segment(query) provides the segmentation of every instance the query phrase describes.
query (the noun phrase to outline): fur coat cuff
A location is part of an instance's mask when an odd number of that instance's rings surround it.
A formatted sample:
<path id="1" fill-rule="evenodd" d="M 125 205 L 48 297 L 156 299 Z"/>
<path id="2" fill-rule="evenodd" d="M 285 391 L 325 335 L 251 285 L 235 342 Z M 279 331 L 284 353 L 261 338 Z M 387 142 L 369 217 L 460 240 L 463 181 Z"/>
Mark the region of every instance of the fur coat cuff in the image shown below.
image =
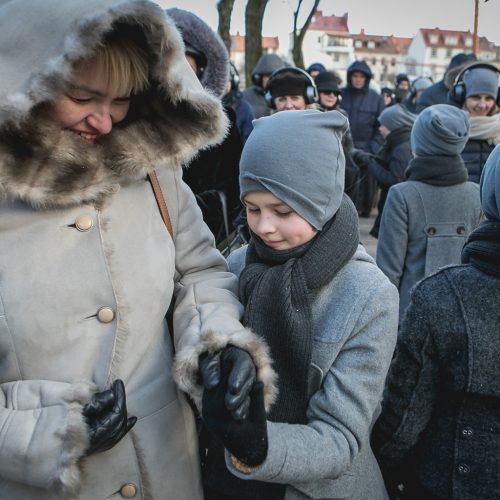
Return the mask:
<path id="1" fill-rule="evenodd" d="M 277 389 L 276 384 L 277 376 L 271 365 L 272 363 L 268 347 L 264 340 L 247 328 L 230 335 L 212 331 L 208 331 L 200 335 L 200 341 L 195 345 L 186 348 L 176 354 L 174 366 L 174 377 L 179 387 L 191 397 L 199 410 L 201 410 L 202 402 L 203 387 L 199 378 L 198 367 L 198 360 L 200 355 L 205 352 L 214 354 L 230 344 L 245 350 L 252 356 L 257 372 L 257 379 L 264 383 L 264 395 L 267 412 L 277 397 Z"/>

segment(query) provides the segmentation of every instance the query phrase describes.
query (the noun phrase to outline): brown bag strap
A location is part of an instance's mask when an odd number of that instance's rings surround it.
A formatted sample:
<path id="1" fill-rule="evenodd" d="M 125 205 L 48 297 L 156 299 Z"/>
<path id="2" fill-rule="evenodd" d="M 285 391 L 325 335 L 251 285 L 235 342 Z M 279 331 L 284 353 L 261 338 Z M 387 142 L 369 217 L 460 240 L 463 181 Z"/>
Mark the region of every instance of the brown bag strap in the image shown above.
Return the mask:
<path id="1" fill-rule="evenodd" d="M 167 229 L 173 240 L 173 232 L 170 218 L 168 210 L 161 188 L 160 184 L 158 180 L 156 172 L 153 169 L 148 175 L 148 179 L 151 184 L 162 218 Z"/>

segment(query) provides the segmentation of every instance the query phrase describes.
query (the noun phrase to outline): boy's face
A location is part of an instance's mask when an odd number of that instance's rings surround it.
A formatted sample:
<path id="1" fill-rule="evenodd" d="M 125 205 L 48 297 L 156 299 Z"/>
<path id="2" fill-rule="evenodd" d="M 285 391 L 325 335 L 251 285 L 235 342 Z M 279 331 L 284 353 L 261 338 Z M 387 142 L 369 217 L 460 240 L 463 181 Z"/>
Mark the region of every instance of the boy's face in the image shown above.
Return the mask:
<path id="1" fill-rule="evenodd" d="M 261 238 L 266 245 L 277 250 L 287 250 L 301 245 L 309 241 L 319 232 L 314 228 L 304 219 L 270 192 L 251 192 L 245 196 L 244 201 L 246 209 L 248 224 L 250 228 L 255 234 Z"/>

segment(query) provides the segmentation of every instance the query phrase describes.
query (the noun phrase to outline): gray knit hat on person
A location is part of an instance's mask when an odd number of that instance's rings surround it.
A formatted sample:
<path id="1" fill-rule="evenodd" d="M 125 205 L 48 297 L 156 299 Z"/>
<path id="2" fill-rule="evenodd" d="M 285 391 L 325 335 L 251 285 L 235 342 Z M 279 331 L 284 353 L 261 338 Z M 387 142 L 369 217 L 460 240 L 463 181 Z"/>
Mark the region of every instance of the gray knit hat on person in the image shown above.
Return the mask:
<path id="1" fill-rule="evenodd" d="M 327 221 L 331 219 L 338 209 L 342 199 L 344 188 L 345 159 L 341 141 L 348 127 L 348 119 L 338 111 L 322 112 L 315 110 L 295 110 L 278 113 L 255 120 L 253 130 L 244 146 L 240 162 L 240 192 L 242 201 L 249 192 L 270 192 L 290 207 L 315 228 L 321 230 Z"/>
<path id="2" fill-rule="evenodd" d="M 469 137 L 469 115 L 465 112 L 457 107 L 445 104 L 438 104 L 426 108 L 419 114 L 412 128 L 411 137 L 411 147 L 413 152 L 418 156 L 428 156 L 435 155 L 454 156 L 461 153 Z"/>
<path id="3" fill-rule="evenodd" d="M 483 169 L 480 181 L 480 186 L 481 206 L 483 211 L 487 218 L 500 221 L 500 143 L 490 154 Z"/>
<path id="4" fill-rule="evenodd" d="M 379 123 L 384 126 L 391 131 L 393 131 L 405 127 L 412 127 L 417 115 L 409 111 L 406 107 L 399 104 L 395 104 L 384 109 L 378 118 Z"/>
<path id="5" fill-rule="evenodd" d="M 466 97 L 481 94 L 485 94 L 496 99 L 498 94 L 499 78 L 499 72 L 491 69 L 480 67 L 474 68 L 474 67 L 464 73 L 463 78 L 465 89 Z"/>

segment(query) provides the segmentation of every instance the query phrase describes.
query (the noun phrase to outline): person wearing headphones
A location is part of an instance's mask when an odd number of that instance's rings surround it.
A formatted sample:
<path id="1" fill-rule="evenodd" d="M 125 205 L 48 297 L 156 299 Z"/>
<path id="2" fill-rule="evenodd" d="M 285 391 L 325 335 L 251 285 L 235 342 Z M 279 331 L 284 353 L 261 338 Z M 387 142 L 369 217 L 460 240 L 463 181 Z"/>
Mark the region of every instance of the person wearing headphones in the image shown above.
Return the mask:
<path id="1" fill-rule="evenodd" d="M 271 112 L 271 110 L 267 104 L 264 95 L 266 86 L 270 76 L 275 70 L 286 66 L 283 60 L 276 54 L 264 54 L 257 63 L 251 75 L 253 85 L 243 90 L 243 99 L 247 101 L 251 106 L 254 112 L 255 118 L 259 118 L 263 116 L 268 116 Z"/>
<path id="2" fill-rule="evenodd" d="M 496 145 L 500 143 L 499 82 L 499 70 L 493 64 L 478 62 L 470 65 L 461 71 L 457 77 L 449 95 L 450 102 L 460 107 L 469 114 L 470 130 L 470 136 L 461 155 L 469 174 L 469 180 L 478 183 L 486 160 Z"/>
<path id="3" fill-rule="evenodd" d="M 423 92 L 428 88 L 433 85 L 433 81 L 431 77 L 420 76 L 415 79 L 412 83 L 409 91 L 402 103 L 408 110 L 410 112 L 416 114 L 417 112 L 419 99 Z"/>
<path id="4" fill-rule="evenodd" d="M 264 96 L 267 104 L 272 112 L 276 112 L 292 110 L 303 110 L 313 107 L 312 105 L 318 102 L 318 92 L 313 78 L 305 71 L 299 68 L 293 67 L 285 67 L 277 70 L 271 74 L 267 83 Z"/>
<path id="5" fill-rule="evenodd" d="M 342 98 L 340 90 L 337 83 L 337 76 L 332 72 L 326 71 L 316 75 L 314 79 L 318 92 L 320 109 L 323 111 L 330 111 L 334 110 L 338 111 L 348 118 L 347 112 L 340 106 Z M 345 174 L 344 191 L 351 199 L 355 203 L 358 195 L 360 170 L 352 158 L 352 153 L 354 148 L 354 144 L 350 130 L 348 128 L 342 139 L 342 143 L 344 154 L 346 159 L 345 170 Z"/>

